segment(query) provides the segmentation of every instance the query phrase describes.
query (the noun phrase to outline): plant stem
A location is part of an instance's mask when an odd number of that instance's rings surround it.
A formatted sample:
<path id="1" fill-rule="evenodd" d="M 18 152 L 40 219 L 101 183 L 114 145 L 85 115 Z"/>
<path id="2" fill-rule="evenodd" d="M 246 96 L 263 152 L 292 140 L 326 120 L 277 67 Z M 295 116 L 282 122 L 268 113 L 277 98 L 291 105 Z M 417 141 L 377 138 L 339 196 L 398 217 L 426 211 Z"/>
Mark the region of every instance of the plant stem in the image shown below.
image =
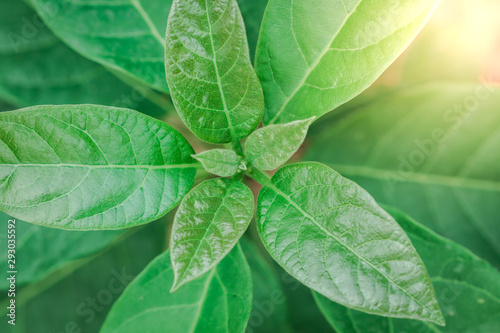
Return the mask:
<path id="1" fill-rule="evenodd" d="M 243 149 L 240 141 L 235 139 L 233 139 L 232 144 L 233 149 L 239 156 L 244 157 Z"/>
<path id="2" fill-rule="evenodd" d="M 252 167 L 253 168 L 249 168 L 247 172 L 247 175 L 256 181 L 263 186 L 267 185 L 270 181 L 271 183 L 271 176 L 266 173 L 261 171 L 257 169 Z"/>

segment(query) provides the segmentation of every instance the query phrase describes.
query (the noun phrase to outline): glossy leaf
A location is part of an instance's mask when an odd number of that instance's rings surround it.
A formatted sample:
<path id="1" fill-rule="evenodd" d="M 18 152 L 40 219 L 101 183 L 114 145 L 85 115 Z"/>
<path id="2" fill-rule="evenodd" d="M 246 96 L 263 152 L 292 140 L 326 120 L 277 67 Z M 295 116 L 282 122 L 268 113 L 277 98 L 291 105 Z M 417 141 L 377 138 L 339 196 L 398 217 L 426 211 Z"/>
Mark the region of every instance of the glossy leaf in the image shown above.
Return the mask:
<path id="1" fill-rule="evenodd" d="M 498 110 L 500 103 L 500 93 L 498 89 L 477 84 L 448 84 L 427 85 L 412 88 L 395 96 L 373 101 L 361 107 L 356 112 L 339 119 L 325 122 L 324 130 L 318 131 L 306 158 L 326 163 L 347 177 L 352 179 L 368 190 L 378 202 L 397 207 L 440 234 L 464 245 L 500 268 L 500 229 L 498 225 L 500 210 L 500 171 L 498 167 L 500 160 L 500 136 L 498 132 L 500 117 Z"/>
<path id="2" fill-rule="evenodd" d="M 389 331 L 398 332 L 418 332 L 425 333 L 448 332 L 495 332 L 500 326 L 500 273 L 487 263 L 466 249 L 455 243 L 439 236 L 398 211 L 389 210 L 399 223 L 406 231 L 425 263 L 437 292 L 439 302 L 446 320 L 446 327 L 440 327 L 431 323 L 397 319 L 377 317 L 346 308 L 332 302 L 320 295 L 315 295 L 318 304 L 333 327 L 340 333 L 350 333 L 363 332 L 384 333 Z"/>
<path id="3" fill-rule="evenodd" d="M 206 171 L 221 177 L 230 177 L 234 175 L 241 167 L 245 168 L 245 166 L 242 162 L 241 158 L 232 150 L 228 149 L 212 149 L 193 156 L 196 159 L 201 162 Z"/>
<path id="4" fill-rule="evenodd" d="M 262 189 L 258 199 L 257 220 L 259 233 L 270 254 L 285 270 L 304 284 L 336 302 L 358 310 L 374 314 L 402 318 L 411 318 L 444 324 L 434 291 L 425 267 L 407 236 L 392 217 L 379 207 L 370 195 L 357 185 L 341 176 L 333 170 L 318 163 L 300 163 L 281 168 Z"/>
<path id="5" fill-rule="evenodd" d="M 193 151 L 186 140 L 174 129 L 161 122 L 131 110 L 89 105 L 75 106 L 40 106 L 0 114 L 0 209 L 11 215 L 28 222 L 56 228 L 86 230 L 127 228 L 152 221 L 162 216 L 176 205 L 192 186 L 196 172 L 191 155 Z"/>
<path id="6" fill-rule="evenodd" d="M 40 17 L 23 1 L 11 0 L 4 0 L 0 4 L 0 97 L 19 107 L 50 104 L 81 104 L 88 103 L 133 108 L 145 113 L 156 116 L 161 115 L 163 111 L 145 99 L 151 94 L 142 86 L 136 83 L 133 88 L 121 81 L 102 66 L 84 58 L 69 48 L 54 36 L 47 27 L 43 25 Z"/>
<path id="7" fill-rule="evenodd" d="M 224 333 L 243 332 L 246 326 L 252 305 L 252 283 L 250 270 L 241 249 L 238 245 L 222 262 L 207 275 L 182 287 L 174 293 L 169 293 L 166 287 L 173 283 L 174 276 L 168 251 L 155 259 L 128 287 L 113 307 L 100 333 L 117 332 L 123 333 L 130 332 L 180 332 Z"/>
<path id="8" fill-rule="evenodd" d="M 218 178 L 205 181 L 192 190 L 183 200 L 175 216 L 170 244 L 172 263 L 175 275 L 173 290 L 177 289 L 184 284 L 203 275 L 219 263 L 232 249 L 246 230 L 254 213 L 254 201 L 252 192 L 247 186 L 237 180 L 223 179 Z"/>
<path id="9" fill-rule="evenodd" d="M 16 285 L 18 287 L 41 280 L 61 268 L 76 260 L 87 257 L 105 248 L 119 239 L 123 232 L 117 231 L 103 231 L 83 232 L 60 230 L 38 226 L 15 219 L 15 224 L 16 244 L 17 242 L 15 263 L 17 271 L 23 272 L 17 276 Z M 0 223 L 5 227 L 0 230 L 0 267 L 8 267 L 8 252 L 7 242 L 8 236 L 7 221 L 14 219 L 0 210 Z M 0 290 L 7 290 L 10 282 L 3 278 L 0 282 Z"/>
<path id="10" fill-rule="evenodd" d="M 172 99 L 183 121 L 200 139 L 212 143 L 223 143 L 234 142 L 247 136 L 256 128 L 261 120 L 264 108 L 262 90 L 256 75 L 251 65 L 243 21 L 236 0 L 216 0 L 212 1 L 196 0 L 191 1 L 175 0 L 172 9 L 167 29 L 166 66 L 169 85 L 172 91 Z"/>
<path id="11" fill-rule="evenodd" d="M 275 269 L 266 259 L 260 249 L 247 237 L 242 237 L 240 243 L 251 270 L 253 281 L 253 296 L 252 309 L 246 330 L 247 333 L 288 333 L 292 332 L 289 322 L 288 304 L 283 286 Z"/>
<path id="12" fill-rule="evenodd" d="M 168 92 L 165 75 L 164 64 L 164 37 L 171 1 L 129 0 L 123 1 L 119 0 L 97 1 L 90 0 L 72 1 L 32 0 L 31 2 L 40 16 L 56 35 L 77 52 L 88 58 L 125 74 L 139 81 L 164 92 Z"/>
<path id="13" fill-rule="evenodd" d="M 289 160 L 298 150 L 306 137 L 309 126 L 314 121 L 315 117 L 301 121 L 297 121 L 286 124 L 272 125 L 261 128 L 252 133 L 247 140 L 245 146 L 245 154 L 250 164 L 261 170 L 273 170 L 279 167 Z"/>
<path id="14" fill-rule="evenodd" d="M 266 110 L 263 122 L 267 124 L 282 123 L 322 115 L 353 98 L 371 85 L 408 45 L 425 23 L 440 0 L 416 0 L 404 1 L 394 0 L 381 2 L 377 0 L 357 0 L 353 1 L 333 0 L 316 1 L 313 5 L 309 0 L 270 0 L 262 24 L 256 59 L 256 70 L 261 81 L 266 101 Z"/>

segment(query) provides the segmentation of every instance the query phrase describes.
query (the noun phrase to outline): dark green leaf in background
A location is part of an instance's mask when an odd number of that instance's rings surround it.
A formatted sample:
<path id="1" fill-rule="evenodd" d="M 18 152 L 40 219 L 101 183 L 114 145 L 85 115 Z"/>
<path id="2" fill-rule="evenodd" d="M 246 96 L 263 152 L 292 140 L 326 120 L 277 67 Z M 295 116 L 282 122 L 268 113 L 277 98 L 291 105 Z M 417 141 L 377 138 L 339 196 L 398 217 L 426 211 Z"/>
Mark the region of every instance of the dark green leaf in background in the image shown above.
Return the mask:
<path id="1" fill-rule="evenodd" d="M 320 295 L 315 294 L 318 304 L 329 321 L 338 333 L 346 333 L 369 332 L 375 333 L 396 332 L 411 332 L 428 333 L 447 332 L 451 333 L 464 332 L 473 333 L 496 332 L 500 324 L 500 272 L 464 248 L 457 244 L 439 236 L 406 216 L 399 211 L 389 210 L 409 236 L 426 265 L 437 293 L 438 299 L 446 321 L 446 327 L 442 327 L 426 322 L 377 317 L 346 308 L 332 302 Z"/>
<path id="2" fill-rule="evenodd" d="M 309 119 L 283 124 L 266 126 L 255 131 L 249 136 L 245 144 L 245 154 L 248 160 L 249 164 L 261 170 L 273 170 L 285 163 L 295 154 L 302 144 L 306 136 L 310 124 L 314 121 L 315 117 Z"/>
<path id="3" fill-rule="evenodd" d="M 251 273 L 241 248 L 237 246 L 222 262 L 207 275 L 184 286 L 174 293 L 168 291 L 174 280 L 173 270 L 171 266 L 169 252 L 164 253 L 151 262 L 149 266 L 131 283 L 113 307 L 100 333 L 117 332 L 121 333 L 154 332 L 161 332 L 240 333 L 244 332 L 252 308 L 252 286 Z"/>
<path id="4" fill-rule="evenodd" d="M 379 202 L 399 208 L 435 231 L 467 247 L 500 268 L 500 167 L 500 134 L 498 130 L 500 123 L 498 108 L 500 104 L 500 93 L 498 89 L 477 84 L 435 84 L 412 88 L 391 97 L 373 101 L 341 119 L 330 122 L 325 118 L 325 125 L 313 140 L 306 158 L 326 163 L 343 175 L 352 179 L 368 190 Z"/>
<path id="5" fill-rule="evenodd" d="M 280 169 L 262 189 L 258 199 L 257 220 L 259 234 L 272 257 L 289 273 L 305 285 L 339 303 L 358 310 L 374 314 L 402 318 L 411 318 L 433 322 L 443 325 L 443 318 L 436 300 L 434 291 L 425 267 L 408 238 L 393 218 L 377 205 L 367 192 L 354 183 L 344 178 L 331 169 L 318 163 L 298 163 Z"/>
<path id="6" fill-rule="evenodd" d="M 251 190 L 244 184 L 236 180 L 218 178 L 207 180 L 196 187 L 184 198 L 175 216 L 170 244 L 172 264 L 175 275 L 173 290 L 177 289 L 184 284 L 203 275 L 219 263 L 233 248 L 246 230 L 254 213 L 254 199 Z"/>
<path id="7" fill-rule="evenodd" d="M 234 175 L 241 167 L 245 168 L 247 166 L 243 164 L 241 157 L 238 156 L 234 150 L 228 149 L 212 149 L 193 156 L 197 160 L 201 162 L 206 171 L 221 177 L 230 177 Z"/>
<path id="8" fill-rule="evenodd" d="M 166 65 L 168 81 L 172 91 L 172 98 L 181 117 L 187 126 L 202 140 L 213 143 L 223 143 L 234 142 L 247 136 L 256 128 L 261 120 L 264 108 L 262 91 L 259 82 L 250 62 L 244 24 L 236 0 L 220 0 L 208 1 L 202 0 L 188 1 L 176 0 L 173 4 L 167 30 Z"/>
<path id="9" fill-rule="evenodd" d="M 368 0 L 323 0 L 312 2 L 308 0 L 271 0 L 266 10 L 261 30 L 256 59 L 256 70 L 261 81 L 266 101 L 266 110 L 263 122 L 267 124 L 282 123 L 322 115 L 353 98 L 371 85 L 380 75 L 401 53 L 409 44 L 428 19 L 440 0 L 392 0 L 388 1 Z"/>
<path id="10" fill-rule="evenodd" d="M 93 230 L 98 229 L 122 229 L 152 221 L 162 216 L 176 205 L 193 185 L 196 171 L 191 155 L 193 150 L 185 139 L 174 129 L 159 121 L 131 110 L 89 105 L 75 106 L 40 106 L 0 114 L 0 209 L 22 220 L 36 224 L 65 229 Z"/>
<path id="11" fill-rule="evenodd" d="M 289 322 L 290 321 L 284 287 L 274 267 L 270 264 L 257 247 L 248 237 L 243 237 L 240 242 L 246 258 L 251 269 L 253 280 L 253 306 L 249 321 L 246 330 L 247 333 L 287 333 L 292 332 Z"/>
<path id="12" fill-rule="evenodd" d="M 83 0 L 76 1 L 42 0 L 32 0 L 34 7 L 53 32 L 72 48 L 86 57 L 127 75 L 137 80 L 161 91 L 168 92 L 164 67 L 164 37 L 171 0 L 162 1 L 142 0 L 111 0 L 105 1 Z"/>
<path id="13" fill-rule="evenodd" d="M 120 239 L 124 232 L 116 231 L 104 231 L 86 232 L 61 230 L 33 225 L 19 220 L 15 220 L 16 246 L 16 270 L 22 273 L 17 276 L 16 285 L 18 287 L 41 280 L 69 263 L 93 254 L 105 248 Z M 8 267 L 7 244 L 8 233 L 7 222 L 13 218 L 0 211 L 0 223 L 3 227 L 0 231 L 0 267 Z M 4 278 L 0 282 L 0 290 L 7 290 L 10 282 Z"/>
<path id="14" fill-rule="evenodd" d="M 38 332 L 43 333 L 98 332 L 102 325 L 106 315 L 123 290 L 132 280 L 147 264 L 151 260 L 160 253 L 164 247 L 166 231 L 164 223 L 154 222 L 143 227 L 125 231 L 125 238 L 116 245 L 94 258 L 88 258 L 68 263 L 58 271 L 38 283 L 31 284 L 25 287 L 17 286 L 16 291 L 16 325 L 12 326 L 5 320 L 0 321 L 0 332 L 5 333 L 29 333 Z M 27 258 L 32 252 L 24 252 L 30 248 L 24 246 L 19 248 L 16 254 L 19 258 L 17 279 L 29 271 L 25 264 L 36 262 L 37 258 Z M 0 304 L 2 307 L 1 316 L 7 319 L 6 313 L 9 300 L 6 291 L 1 293 L 2 299 Z M 102 231 L 76 232 L 83 234 L 89 239 L 93 238 L 92 234 L 102 234 Z M 43 259 L 44 254 L 41 249 L 36 255 L 39 261 Z M 42 228 L 65 233 L 69 231 Z M 22 238 L 22 228 L 17 235 Z M 46 247 L 53 249 L 57 244 Z M 78 245 L 86 247 L 83 243 Z M 29 259 L 25 262 L 20 261 Z"/>

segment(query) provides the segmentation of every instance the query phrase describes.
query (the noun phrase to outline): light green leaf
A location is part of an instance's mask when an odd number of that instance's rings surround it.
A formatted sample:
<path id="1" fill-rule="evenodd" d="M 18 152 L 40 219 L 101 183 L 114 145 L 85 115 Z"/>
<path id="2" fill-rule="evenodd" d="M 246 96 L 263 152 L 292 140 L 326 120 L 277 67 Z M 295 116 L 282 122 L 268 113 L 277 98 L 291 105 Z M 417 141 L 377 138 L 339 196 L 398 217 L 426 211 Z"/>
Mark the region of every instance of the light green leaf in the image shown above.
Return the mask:
<path id="1" fill-rule="evenodd" d="M 397 220 L 407 233 L 427 266 L 446 320 L 446 327 L 439 327 L 431 323 L 397 319 L 377 317 L 346 308 L 332 302 L 320 295 L 315 294 L 318 305 L 332 326 L 340 333 L 371 332 L 375 333 L 396 332 L 415 332 L 428 333 L 447 332 L 451 333 L 462 332 L 496 332 L 500 326 L 500 273 L 487 263 L 466 249 L 455 243 L 439 236 L 398 211 L 388 210 Z"/>
<path id="2" fill-rule="evenodd" d="M 166 287 L 173 283 L 174 275 L 170 262 L 170 254 L 166 252 L 158 257 L 133 281 L 114 305 L 100 333 L 118 332 L 123 333 L 150 332 L 235 333 L 244 332 L 249 317 L 252 305 L 252 283 L 250 270 L 241 249 L 238 245 L 222 262 L 207 275 L 182 287 L 176 293 L 169 293 Z"/>
<path id="3" fill-rule="evenodd" d="M 140 0 L 116 0 L 100 1 L 88 0 L 70 1 L 48 0 L 32 0 L 31 2 L 40 16 L 56 35 L 77 52 L 90 59 L 128 75 L 139 81 L 164 92 L 168 92 L 165 75 L 164 64 L 164 37 L 171 0 L 162 1 Z"/>
<path id="4" fill-rule="evenodd" d="M 377 100 L 340 119 L 325 123 L 324 130 L 318 131 L 306 158 L 326 163 L 336 170 L 360 184 L 370 192 L 378 202 L 398 207 L 440 234 L 460 243 L 500 268 L 500 230 L 499 225 L 500 205 L 500 152 L 498 148 L 500 144 L 500 114 L 497 109 L 500 104 L 500 89 L 476 84 L 436 84 L 411 88 L 394 96 Z"/>
<path id="5" fill-rule="evenodd" d="M 162 216 L 176 205 L 189 190 L 194 182 L 196 167 L 190 155 L 194 153 L 186 140 L 174 129 L 159 121 L 131 110 L 92 105 L 66 106 L 33 107 L 0 114 L 0 209 L 11 215 L 28 222 L 56 228 L 88 230 L 105 229 L 122 229 L 149 222 Z"/>
<path id="6" fill-rule="evenodd" d="M 33 10 L 22 1 L 12 0 L 5 0 L 0 3 L 0 74 L 0 96 L 18 107 L 51 104 L 83 104 L 88 103 L 133 108 L 151 115 L 159 115 L 163 113 L 159 108 L 150 103 L 146 99 L 149 95 L 143 86 L 136 84 L 133 89 L 121 81 L 103 67 L 79 55 L 64 44 L 53 35 L 48 28 L 41 24 L 41 18 L 37 16 Z M 26 36 L 26 31 L 32 32 Z"/>
<path id="7" fill-rule="evenodd" d="M 253 281 L 253 303 L 252 310 L 246 331 L 248 333 L 289 333 L 293 332 L 289 324 L 288 301 L 282 284 L 274 268 L 255 245 L 248 237 L 242 237 L 240 243 L 251 270 Z"/>
<path id="8" fill-rule="evenodd" d="M 334 301 L 354 309 L 374 314 L 402 318 L 411 318 L 444 324 L 431 282 L 423 263 L 406 235 L 393 218 L 377 205 L 367 192 L 354 183 L 344 178 L 333 170 L 318 163 L 300 163 L 281 168 L 262 189 L 258 199 L 257 220 L 259 233 L 270 254 L 289 273 L 307 286 Z"/>
<path id="9" fill-rule="evenodd" d="M 292 122 L 287 124 L 272 125 L 261 128 L 252 133 L 247 140 L 245 146 L 245 153 L 248 163 L 261 170 L 273 170 L 279 167 L 286 162 L 295 154 L 302 144 L 307 134 L 310 124 L 314 121 L 315 117 L 304 120 Z"/>
<path id="10" fill-rule="evenodd" d="M 284 123 L 313 116 L 320 116 L 353 98 L 371 85 L 408 45 L 425 23 L 440 0 L 410 0 L 406 1 L 394 0 L 387 1 L 371 0 L 322 0 L 312 3 L 308 0 L 271 0 L 264 15 L 256 57 L 256 70 L 261 81 L 266 101 L 265 124 Z"/>
<path id="11" fill-rule="evenodd" d="M 192 190 L 182 201 L 174 220 L 170 245 L 173 266 L 175 277 L 172 290 L 177 290 L 180 286 L 201 276 L 218 264 L 232 249 L 247 229 L 254 212 L 254 201 L 252 192 L 247 186 L 236 180 L 218 178 L 205 181 Z"/>
<path id="12" fill-rule="evenodd" d="M 174 0 L 167 30 L 166 65 L 168 81 L 172 91 L 172 98 L 181 117 L 186 124 L 200 139 L 212 143 L 223 143 L 234 142 L 247 136 L 256 128 L 261 120 L 264 108 L 262 90 L 256 75 L 251 65 L 243 21 L 236 0 L 195 0 L 188 2 L 181 0 Z"/>
<path id="13" fill-rule="evenodd" d="M 234 175 L 241 168 L 245 169 L 246 167 L 242 160 L 233 150 L 227 149 L 212 149 L 193 156 L 196 159 L 201 162 L 206 171 L 221 177 L 230 177 Z"/>
<path id="14" fill-rule="evenodd" d="M 89 256 L 105 248 L 119 239 L 123 232 L 119 231 L 104 231 L 84 232 L 60 230 L 38 226 L 15 219 L 6 214 L 0 211 L 0 223 L 3 227 L 0 231 L 0 267 L 8 267 L 8 250 L 7 243 L 8 235 L 7 221 L 15 220 L 16 250 L 15 266 L 17 271 L 23 272 L 17 276 L 16 285 L 18 287 L 41 280 L 56 271 L 72 262 Z M 0 290 L 7 290 L 10 282 L 5 279 L 0 279 Z"/>

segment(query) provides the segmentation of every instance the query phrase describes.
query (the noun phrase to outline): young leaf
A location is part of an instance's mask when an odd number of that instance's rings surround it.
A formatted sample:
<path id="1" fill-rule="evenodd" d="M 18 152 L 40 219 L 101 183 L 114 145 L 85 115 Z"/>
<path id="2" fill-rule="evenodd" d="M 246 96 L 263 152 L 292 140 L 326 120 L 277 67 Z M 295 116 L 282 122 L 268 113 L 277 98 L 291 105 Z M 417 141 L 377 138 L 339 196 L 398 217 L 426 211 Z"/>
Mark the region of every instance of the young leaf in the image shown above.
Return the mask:
<path id="1" fill-rule="evenodd" d="M 67 106 L 39 106 L 0 114 L 0 209 L 11 215 L 28 222 L 56 228 L 85 230 L 108 229 L 123 229 L 152 221 L 162 216 L 176 205 L 193 185 L 197 167 L 191 156 L 193 151 L 189 144 L 176 130 L 161 122 L 131 110 L 91 105 Z"/>
<path id="2" fill-rule="evenodd" d="M 257 130 L 250 135 L 245 144 L 245 154 L 249 163 L 260 170 L 273 170 L 279 167 L 286 162 L 295 154 L 302 144 L 307 134 L 308 128 L 315 118 L 313 117 L 305 120 L 301 120 L 285 124 L 267 126 Z"/>
<path id="3" fill-rule="evenodd" d="M 76 260 L 88 257 L 117 241 L 125 233 L 121 231 L 103 231 L 81 232 L 62 230 L 38 226 L 15 219 L 15 230 L 17 243 L 16 252 L 16 269 L 24 273 L 17 276 L 16 283 L 17 287 L 39 281 Z M 0 211 L 0 220 L 5 226 L 0 232 L 0 244 L 6 244 L 0 248 L 0 266 L 8 267 L 8 235 L 7 221 L 13 218 Z M 10 283 L 7 279 L 0 279 L 0 290 L 8 290 Z"/>
<path id="4" fill-rule="evenodd" d="M 460 332 L 495 332 L 500 325 L 500 273 L 484 261 L 466 249 L 455 243 L 439 236 L 398 211 L 387 210 L 394 216 L 409 236 L 425 263 L 437 292 L 438 298 L 446 320 L 446 327 L 439 327 L 431 323 L 397 319 L 377 317 L 349 309 L 332 302 L 320 295 L 314 294 L 318 305 L 332 326 L 340 333 L 350 333 L 363 332 L 384 333 L 389 331 L 390 326 L 394 332 L 417 332 L 428 333 L 447 332 L 451 333 Z"/>
<path id="5" fill-rule="evenodd" d="M 201 162 L 206 171 L 221 177 L 231 177 L 243 166 L 241 158 L 232 150 L 228 149 L 212 149 L 193 156 L 196 159 Z"/>
<path id="6" fill-rule="evenodd" d="M 88 58 L 120 72 L 161 91 L 168 92 L 164 68 L 164 37 L 171 0 L 161 1 L 128 0 L 92 1 L 88 0 L 76 1 L 32 0 L 31 2 L 37 12 L 56 35 L 77 52 Z"/>
<path id="7" fill-rule="evenodd" d="M 222 262 L 207 275 L 182 287 L 176 293 L 169 293 L 164 287 L 173 284 L 174 276 L 171 265 L 169 252 L 165 252 L 152 262 L 127 288 L 113 307 L 104 324 L 101 333 L 118 332 L 122 333 L 149 332 L 178 332 L 223 333 L 244 332 L 250 313 L 252 305 L 252 283 L 250 270 L 241 249 L 238 245 Z"/>
<path id="8" fill-rule="evenodd" d="M 172 7 L 167 29 L 166 66 L 168 81 L 172 91 L 172 98 L 181 117 L 186 124 L 200 139 L 212 143 L 223 143 L 234 142 L 247 136 L 256 128 L 261 120 L 264 108 L 262 90 L 256 75 L 251 65 L 243 21 L 236 0 L 195 0 L 191 1 L 175 0 Z"/>
<path id="9" fill-rule="evenodd" d="M 258 198 L 257 219 L 259 233 L 270 254 L 285 270 L 304 284 L 336 302 L 361 311 L 386 316 L 424 320 L 443 325 L 443 318 L 436 300 L 434 290 L 424 265 L 406 235 L 393 218 L 377 205 L 373 199 L 359 186 L 341 176 L 333 170 L 318 163 L 300 163 L 281 168 L 263 188 Z"/>
<path id="10" fill-rule="evenodd" d="M 498 225 L 500 194 L 500 136 L 498 132 L 500 117 L 498 110 L 500 103 L 500 89 L 476 84 L 441 84 L 422 85 L 393 96 L 381 98 L 361 107 L 354 113 L 333 121 L 325 120 L 325 128 L 321 131 L 314 130 L 317 135 L 313 140 L 306 158 L 325 163 L 361 185 L 379 202 L 399 208 L 440 234 L 463 245 L 500 268 L 500 229 Z"/>
<path id="11" fill-rule="evenodd" d="M 133 108 L 151 115 L 158 115 L 164 113 L 159 108 L 146 100 L 144 87 L 136 84 L 137 89 L 132 88 L 117 78 L 102 66 L 83 57 L 71 49 L 53 35 L 47 27 L 40 24 L 41 20 L 35 13 L 24 1 L 10 0 L 0 1 L 0 74 L 0 96 L 19 107 L 50 104 L 99 104 Z M 29 38 L 23 38 L 25 32 L 36 26 L 36 32 Z"/>
<path id="12" fill-rule="evenodd" d="M 380 75 L 402 52 L 426 22 L 440 0 L 415 0 L 401 1 L 357 0 L 353 1 L 335 0 L 322 0 L 312 3 L 308 0 L 270 0 L 263 21 L 256 55 L 256 70 L 263 87 L 266 103 L 264 124 L 282 123 L 322 115 L 351 99 L 371 85 Z"/>
<path id="13" fill-rule="evenodd" d="M 254 201 L 252 192 L 247 186 L 236 180 L 218 178 L 205 181 L 192 190 L 182 201 L 174 220 L 170 245 L 172 261 L 175 277 L 172 290 L 176 290 L 182 285 L 203 275 L 219 263 L 232 249 L 247 229 L 254 212 Z"/>

